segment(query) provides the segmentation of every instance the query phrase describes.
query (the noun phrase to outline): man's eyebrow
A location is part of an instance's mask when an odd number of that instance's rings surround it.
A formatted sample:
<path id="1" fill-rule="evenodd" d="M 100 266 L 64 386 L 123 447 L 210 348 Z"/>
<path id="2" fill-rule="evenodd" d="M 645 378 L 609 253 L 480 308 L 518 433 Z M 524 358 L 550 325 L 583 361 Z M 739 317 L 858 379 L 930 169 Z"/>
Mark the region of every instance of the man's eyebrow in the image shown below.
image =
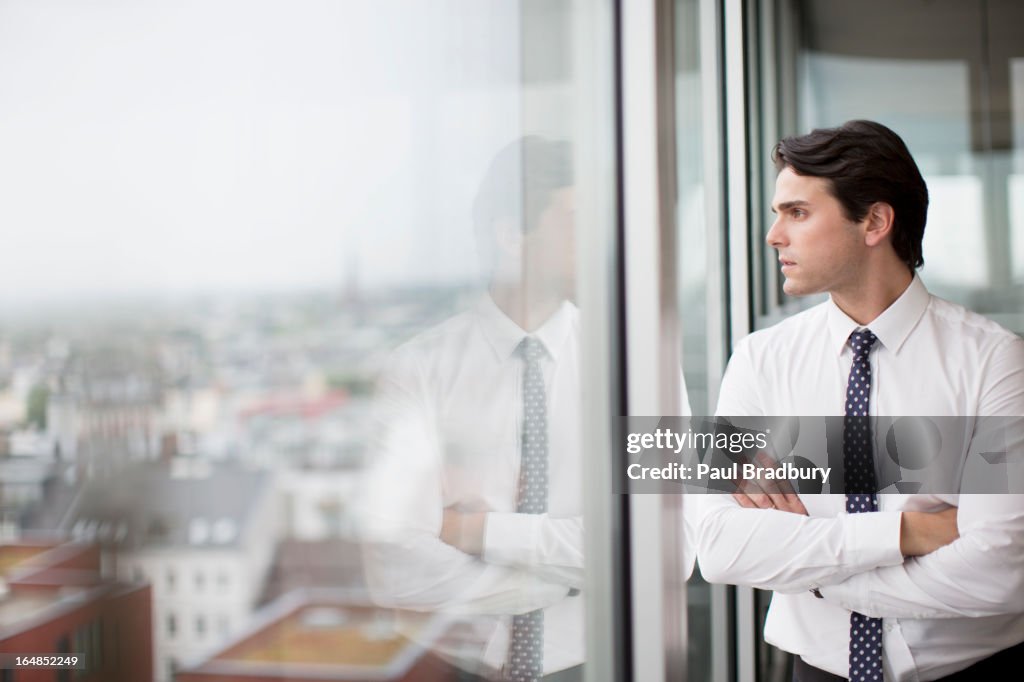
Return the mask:
<path id="1" fill-rule="evenodd" d="M 805 206 L 809 205 L 809 202 L 805 200 L 794 200 L 790 201 L 780 203 L 777 208 L 774 206 L 771 207 L 771 212 L 775 213 L 779 210 L 787 210 L 794 207 L 799 206 Z"/>

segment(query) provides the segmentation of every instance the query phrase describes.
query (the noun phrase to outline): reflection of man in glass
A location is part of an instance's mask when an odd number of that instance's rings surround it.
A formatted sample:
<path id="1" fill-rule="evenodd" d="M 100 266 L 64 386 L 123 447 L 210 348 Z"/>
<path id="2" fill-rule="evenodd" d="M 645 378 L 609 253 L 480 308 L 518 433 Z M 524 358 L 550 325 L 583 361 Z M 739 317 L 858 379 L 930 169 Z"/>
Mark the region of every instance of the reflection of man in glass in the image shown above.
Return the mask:
<path id="1" fill-rule="evenodd" d="M 363 508 L 366 534 L 365 557 L 367 580 L 377 601 L 399 609 L 403 630 L 422 642 L 427 622 L 447 613 L 445 634 L 430 644 L 437 654 L 437 677 L 459 679 L 579 679 L 583 655 L 581 486 L 578 351 L 578 312 L 573 302 L 574 254 L 571 152 L 567 144 L 526 137 L 501 150 L 488 171 L 473 207 L 478 243 L 490 275 L 488 293 L 471 309 L 414 338 L 395 352 L 378 388 L 378 447 L 374 449 Z"/>
<path id="2" fill-rule="evenodd" d="M 770 486 L 733 495 L 707 495 L 695 534 L 702 571 L 709 580 L 775 590 L 765 628 L 765 640 L 797 656 L 794 680 L 965 680 L 998 678 L 1000 667 L 1017 668 L 1024 658 L 1024 495 L 877 495 L 878 463 L 866 417 L 912 415 L 981 417 L 1024 415 L 1024 342 L 995 323 L 929 293 L 917 274 L 928 203 L 927 188 L 903 141 L 889 129 L 868 121 L 852 121 L 842 126 L 780 141 L 773 154 L 779 171 L 772 209 L 778 216 L 766 239 L 778 252 L 787 294 L 829 293 L 830 300 L 740 341 L 728 366 L 717 411 L 721 415 L 843 415 L 843 495 L 795 495 Z"/>

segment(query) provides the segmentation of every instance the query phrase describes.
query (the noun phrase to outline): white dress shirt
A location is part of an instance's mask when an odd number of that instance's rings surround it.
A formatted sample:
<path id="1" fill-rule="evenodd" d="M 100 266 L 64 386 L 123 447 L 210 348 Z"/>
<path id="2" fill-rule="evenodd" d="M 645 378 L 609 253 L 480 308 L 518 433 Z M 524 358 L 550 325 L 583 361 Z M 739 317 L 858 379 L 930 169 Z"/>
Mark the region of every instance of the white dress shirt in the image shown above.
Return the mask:
<path id="1" fill-rule="evenodd" d="M 924 495 L 880 494 L 876 513 L 846 514 L 844 495 L 800 495 L 809 517 L 777 510 L 742 509 L 730 495 L 699 495 L 698 513 L 687 520 L 696 537 L 698 558 L 707 580 L 775 590 L 765 628 L 765 640 L 817 667 L 845 677 L 848 671 L 849 619 L 851 609 L 883 620 L 883 652 L 885 680 L 932 680 L 948 675 L 1024 640 L 1024 495 Z M 871 353 L 870 414 L 890 416 L 1024 416 L 1024 340 L 983 317 L 930 294 L 916 275 L 904 294 L 867 327 L 879 338 Z M 830 300 L 769 328 L 752 334 L 738 344 L 723 381 L 717 415 L 843 416 L 845 391 L 853 356 L 846 339 L 859 326 Z M 900 510 L 935 511 L 957 505 L 960 539 L 925 556 L 905 559 L 900 552 Z M 1024 450 L 1024 442 L 1009 443 L 1013 452 Z M 823 600 L 808 592 L 819 587 Z"/>
<path id="2" fill-rule="evenodd" d="M 475 307 L 414 338 L 394 352 L 378 388 L 375 423 L 377 443 L 372 451 L 359 510 L 365 537 L 364 554 L 367 581 L 376 600 L 385 605 L 422 613 L 400 613 L 401 630 L 464 668 L 486 673 L 500 669 L 507 656 L 511 615 L 544 608 L 544 671 L 548 674 L 583 662 L 583 596 L 574 596 L 583 583 L 579 336 L 578 309 L 568 301 L 534 334 L 547 351 L 542 363 L 548 411 L 549 499 L 546 514 L 515 513 L 520 461 L 523 358 L 515 351 L 527 333 L 505 316 L 487 295 Z M 439 538 L 446 506 L 469 511 L 488 510 L 481 557 L 470 556 Z M 426 642 L 425 624 L 437 614 L 445 614 L 447 634 L 441 641 Z"/>

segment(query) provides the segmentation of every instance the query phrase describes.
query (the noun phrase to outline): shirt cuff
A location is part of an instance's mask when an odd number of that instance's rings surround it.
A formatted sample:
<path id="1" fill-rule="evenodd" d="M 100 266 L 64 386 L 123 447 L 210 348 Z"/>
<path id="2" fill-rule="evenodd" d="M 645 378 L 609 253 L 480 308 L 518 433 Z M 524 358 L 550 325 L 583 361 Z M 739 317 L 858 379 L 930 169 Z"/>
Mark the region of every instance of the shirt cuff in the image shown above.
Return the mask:
<path id="1" fill-rule="evenodd" d="M 531 565 L 537 563 L 536 550 L 543 515 L 533 514 L 491 512 L 486 514 L 482 558 L 489 563 L 504 565 Z"/>
<path id="2" fill-rule="evenodd" d="M 885 566 L 903 564 L 904 558 L 900 548 L 900 532 L 902 511 L 891 512 L 871 512 L 847 514 L 844 518 L 844 546 L 848 564 L 859 572 Z"/>

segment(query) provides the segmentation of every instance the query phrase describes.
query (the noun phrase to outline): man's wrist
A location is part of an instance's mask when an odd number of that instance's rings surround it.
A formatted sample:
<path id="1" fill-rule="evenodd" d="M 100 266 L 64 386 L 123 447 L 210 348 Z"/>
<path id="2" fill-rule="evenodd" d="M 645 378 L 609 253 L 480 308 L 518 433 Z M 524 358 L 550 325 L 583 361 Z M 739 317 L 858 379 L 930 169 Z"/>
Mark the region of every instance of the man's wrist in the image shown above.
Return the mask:
<path id="1" fill-rule="evenodd" d="M 441 536 L 442 540 L 465 553 L 478 556 L 482 555 L 487 512 L 465 512 L 449 509 L 445 511 Z"/>
<path id="2" fill-rule="evenodd" d="M 901 515 L 900 540 L 900 549 L 905 557 L 923 556 L 955 541 L 959 536 L 956 516 L 957 512 L 956 508 L 948 508 L 938 512 L 924 512 L 904 511 Z"/>
<path id="3" fill-rule="evenodd" d="M 480 556 L 483 552 L 483 544 L 485 533 L 487 512 L 471 512 L 464 515 L 462 528 L 463 534 L 463 551 L 469 554 Z"/>
<path id="4" fill-rule="evenodd" d="M 900 550 L 904 557 L 915 556 L 912 552 L 913 548 L 913 536 L 909 514 L 913 512 L 905 512 L 901 512 L 900 523 Z"/>

